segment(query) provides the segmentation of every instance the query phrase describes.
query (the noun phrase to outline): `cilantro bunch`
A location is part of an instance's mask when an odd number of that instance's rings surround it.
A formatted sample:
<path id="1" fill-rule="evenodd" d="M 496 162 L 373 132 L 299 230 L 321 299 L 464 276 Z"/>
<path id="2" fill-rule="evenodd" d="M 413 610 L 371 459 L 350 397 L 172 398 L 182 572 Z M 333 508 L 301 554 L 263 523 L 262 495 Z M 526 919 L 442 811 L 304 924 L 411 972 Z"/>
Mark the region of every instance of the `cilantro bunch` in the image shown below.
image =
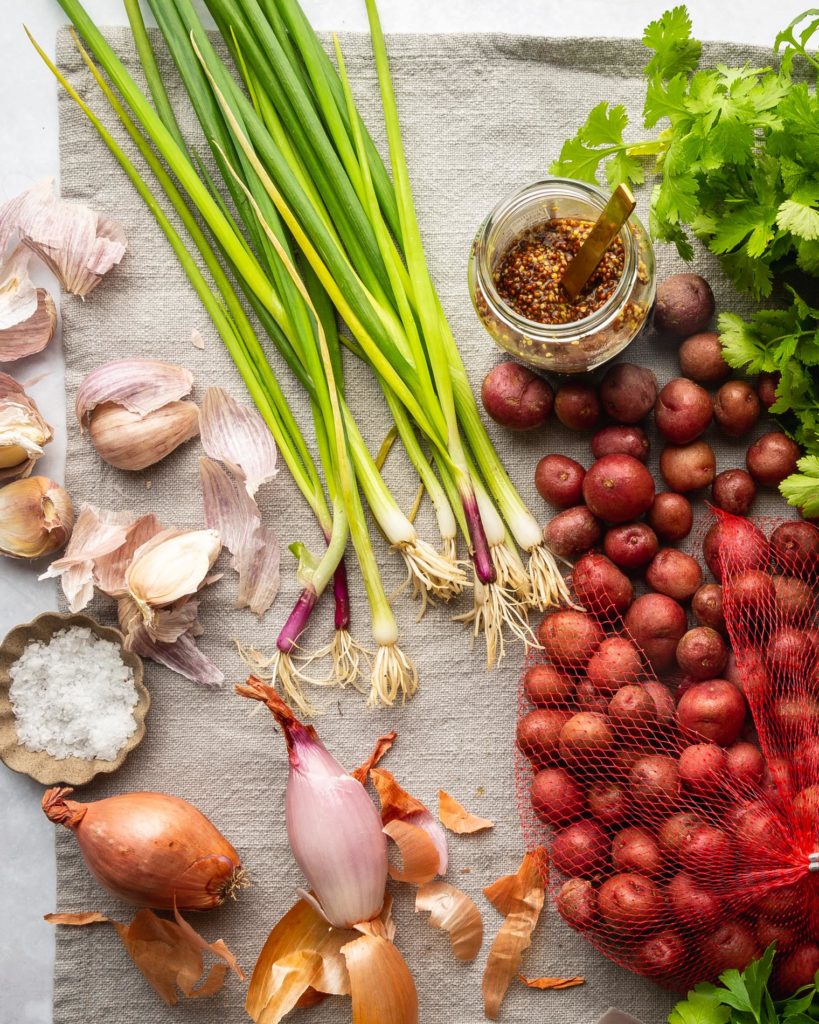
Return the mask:
<path id="1" fill-rule="evenodd" d="M 574 137 L 565 142 L 551 172 L 594 182 L 602 169 L 612 189 L 622 182 L 640 186 L 649 175 L 653 183 L 649 219 L 652 237 L 674 243 L 685 260 L 693 258 L 692 236 L 720 258 L 723 269 L 739 289 L 782 308 L 760 310 L 746 322 L 734 314 L 722 314 L 719 323 L 726 360 L 738 370 L 781 373 L 774 413 L 783 414 L 785 427 L 805 449 L 799 472 L 781 486 L 786 498 L 812 515 L 819 515 L 819 283 L 819 100 L 816 87 L 819 61 L 809 45 L 819 30 L 819 8 L 803 12 L 774 40 L 779 67 L 700 67 L 702 44 L 692 37 L 688 9 L 678 5 L 647 26 L 642 41 L 650 52 L 645 68 L 646 90 L 642 118 L 645 129 L 659 129 L 653 138 L 627 141 L 628 114 L 622 105 L 603 102 L 594 107 Z"/>
<path id="2" fill-rule="evenodd" d="M 768 987 L 775 954 L 773 943 L 759 960 L 751 962 L 742 974 L 733 968 L 720 975 L 720 985 L 702 984 L 689 993 L 687 999 L 677 1004 L 668 1019 L 669 1024 L 815 1024 L 819 1005 L 816 984 L 804 987 L 786 1000 L 774 1001 Z"/>
<path id="3" fill-rule="evenodd" d="M 774 48 L 782 53 L 778 69 L 718 66 L 714 69 L 699 69 L 702 44 L 691 37 L 691 22 L 685 6 L 677 6 L 646 27 L 642 42 L 652 53 L 645 66 L 646 90 L 642 122 L 647 129 L 666 123 L 655 139 L 624 141 L 629 118 L 624 107 L 603 102 L 594 107 L 574 137 L 565 142 L 551 172 L 594 182 L 602 165 L 612 189 L 621 183 L 643 184 L 647 171 L 657 177 L 651 196 L 650 227 L 654 239 L 673 242 L 686 260 L 692 259 L 691 233 L 721 258 L 724 269 L 737 285 L 757 298 L 771 295 L 775 275 L 786 276 L 795 269 L 819 276 L 819 104 L 815 86 L 791 77 L 797 56 L 817 76 L 819 62 L 808 50 L 809 41 L 819 29 L 819 9 L 805 12 L 777 37 Z"/>

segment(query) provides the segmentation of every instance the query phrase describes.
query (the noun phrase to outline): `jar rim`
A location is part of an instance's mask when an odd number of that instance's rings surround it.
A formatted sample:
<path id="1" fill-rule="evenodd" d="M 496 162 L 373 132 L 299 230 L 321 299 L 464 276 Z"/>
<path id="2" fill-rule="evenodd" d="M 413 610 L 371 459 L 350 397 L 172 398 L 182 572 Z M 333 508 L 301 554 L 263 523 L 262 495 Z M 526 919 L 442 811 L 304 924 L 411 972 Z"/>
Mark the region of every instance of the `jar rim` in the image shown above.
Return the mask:
<path id="1" fill-rule="evenodd" d="M 609 198 L 601 189 L 589 183 L 575 179 L 552 177 L 528 185 L 502 200 L 492 209 L 479 230 L 475 241 L 477 270 L 484 299 L 498 319 L 535 340 L 557 342 L 574 340 L 577 335 L 603 330 L 620 312 L 632 289 L 638 274 L 639 262 L 636 240 L 627 220 L 619 234 L 624 247 L 624 265 L 616 288 L 605 302 L 596 310 L 580 319 L 558 324 L 547 324 L 526 318 L 505 302 L 497 291 L 489 259 L 492 241 L 509 217 L 534 204 L 561 197 L 585 200 L 597 213 L 602 212 Z"/>

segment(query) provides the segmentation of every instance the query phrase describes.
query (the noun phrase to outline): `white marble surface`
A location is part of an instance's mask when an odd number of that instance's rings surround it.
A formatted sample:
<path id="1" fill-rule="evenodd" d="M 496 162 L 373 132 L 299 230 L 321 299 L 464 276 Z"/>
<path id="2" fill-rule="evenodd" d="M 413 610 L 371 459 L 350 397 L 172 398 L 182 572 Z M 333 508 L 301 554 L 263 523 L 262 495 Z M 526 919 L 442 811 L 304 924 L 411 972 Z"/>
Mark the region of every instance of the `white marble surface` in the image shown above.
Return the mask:
<path id="1" fill-rule="evenodd" d="M 0 1024 L 50 1024 L 53 932 L 41 919 L 54 905 L 54 863 L 52 827 L 39 810 L 40 786 L 0 766 L 0 879 L 3 895 L 0 914 Z M 40 177 L 58 174 L 56 93 L 53 81 L 28 43 L 19 22 L 21 16 L 38 41 L 53 54 L 56 29 L 66 20 L 56 0 L 0 0 L 0 95 L 5 97 L 0 124 L 0 201 L 9 198 Z M 554 35 L 640 35 L 645 23 L 671 4 L 656 0 L 575 0 L 568 4 L 545 0 L 380 0 L 381 13 L 387 31 L 502 31 Z M 763 0 L 687 0 L 697 34 L 703 39 L 725 39 L 765 45 L 804 5 L 800 3 L 770 4 Z M 29 389 L 57 435 L 37 470 L 60 481 L 64 459 L 65 412 L 62 388 L 62 358 L 59 336 L 44 354 L 6 367 L 21 382 L 35 381 Z M 37 583 L 38 567 L 4 560 L 0 566 L 0 636 L 13 626 L 57 605 L 54 588 L 48 582 Z M 363 0 L 302 0 L 315 26 L 326 29 L 366 29 Z M 87 9 L 98 24 L 126 23 L 120 0 L 86 0 Z M 48 275 L 42 273 L 38 281 L 49 287 Z"/>

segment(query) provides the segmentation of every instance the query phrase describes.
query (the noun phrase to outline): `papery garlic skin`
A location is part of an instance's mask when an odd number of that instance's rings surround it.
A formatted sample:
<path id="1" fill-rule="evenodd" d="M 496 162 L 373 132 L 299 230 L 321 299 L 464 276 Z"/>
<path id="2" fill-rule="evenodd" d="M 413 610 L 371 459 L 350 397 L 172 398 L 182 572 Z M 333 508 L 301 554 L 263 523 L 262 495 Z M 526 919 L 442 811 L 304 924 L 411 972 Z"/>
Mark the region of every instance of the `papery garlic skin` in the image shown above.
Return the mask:
<path id="1" fill-rule="evenodd" d="M 221 551 L 221 535 L 215 530 L 181 531 L 169 530 L 158 534 L 137 550 L 126 573 L 126 584 L 128 592 L 140 608 L 146 621 L 153 620 L 153 609 L 166 606 L 198 590 Z"/>
<path id="2" fill-rule="evenodd" d="M 0 362 L 13 361 L 40 352 L 52 339 L 56 330 L 57 318 L 56 307 L 51 297 L 44 289 L 35 287 L 28 274 L 31 251 L 21 244 L 12 252 L 11 256 L 0 265 Z"/>
<path id="3" fill-rule="evenodd" d="M 302 726 L 294 726 L 287 732 L 290 743 L 290 769 L 286 794 L 286 824 L 293 854 L 310 885 L 328 921 L 336 927 L 347 928 L 376 917 L 383 905 L 388 869 L 387 844 L 379 814 L 363 786 L 343 769 L 310 730 Z"/>
<path id="4" fill-rule="evenodd" d="M 0 488 L 0 554 L 23 559 L 35 559 L 62 548 L 70 536 L 74 520 L 73 508 L 70 497 L 64 489 L 46 477 L 36 476 L 15 481 Z"/>
<path id="5" fill-rule="evenodd" d="M 121 470 L 138 471 L 157 463 L 186 441 L 199 434 L 199 410 L 192 401 L 175 401 L 142 416 L 114 403 L 104 403 L 96 407 L 90 415 L 89 432 L 97 452 L 104 461 Z"/>
<path id="6" fill-rule="evenodd" d="M 30 475 L 37 460 L 43 455 L 43 446 L 52 439 L 53 433 L 51 428 L 42 417 L 35 403 L 15 380 L 7 374 L 0 372 L 0 482 Z"/>

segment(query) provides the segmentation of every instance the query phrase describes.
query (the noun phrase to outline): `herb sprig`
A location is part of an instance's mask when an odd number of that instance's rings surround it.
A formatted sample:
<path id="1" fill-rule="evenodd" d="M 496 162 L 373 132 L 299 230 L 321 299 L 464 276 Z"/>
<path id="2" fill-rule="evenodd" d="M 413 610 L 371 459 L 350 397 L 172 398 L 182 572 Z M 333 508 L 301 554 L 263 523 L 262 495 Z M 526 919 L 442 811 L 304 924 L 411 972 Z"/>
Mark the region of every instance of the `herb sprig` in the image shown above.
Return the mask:
<path id="1" fill-rule="evenodd" d="M 686 999 L 675 1006 L 668 1019 L 669 1024 L 816 1024 L 816 1018 L 809 1011 L 815 1012 L 818 1000 L 816 983 L 804 987 L 785 1000 L 775 1001 L 769 989 L 775 954 L 775 944 L 771 944 L 759 960 L 751 962 L 742 973 L 732 968 L 719 976 L 720 985 L 701 984 L 688 994 Z"/>

